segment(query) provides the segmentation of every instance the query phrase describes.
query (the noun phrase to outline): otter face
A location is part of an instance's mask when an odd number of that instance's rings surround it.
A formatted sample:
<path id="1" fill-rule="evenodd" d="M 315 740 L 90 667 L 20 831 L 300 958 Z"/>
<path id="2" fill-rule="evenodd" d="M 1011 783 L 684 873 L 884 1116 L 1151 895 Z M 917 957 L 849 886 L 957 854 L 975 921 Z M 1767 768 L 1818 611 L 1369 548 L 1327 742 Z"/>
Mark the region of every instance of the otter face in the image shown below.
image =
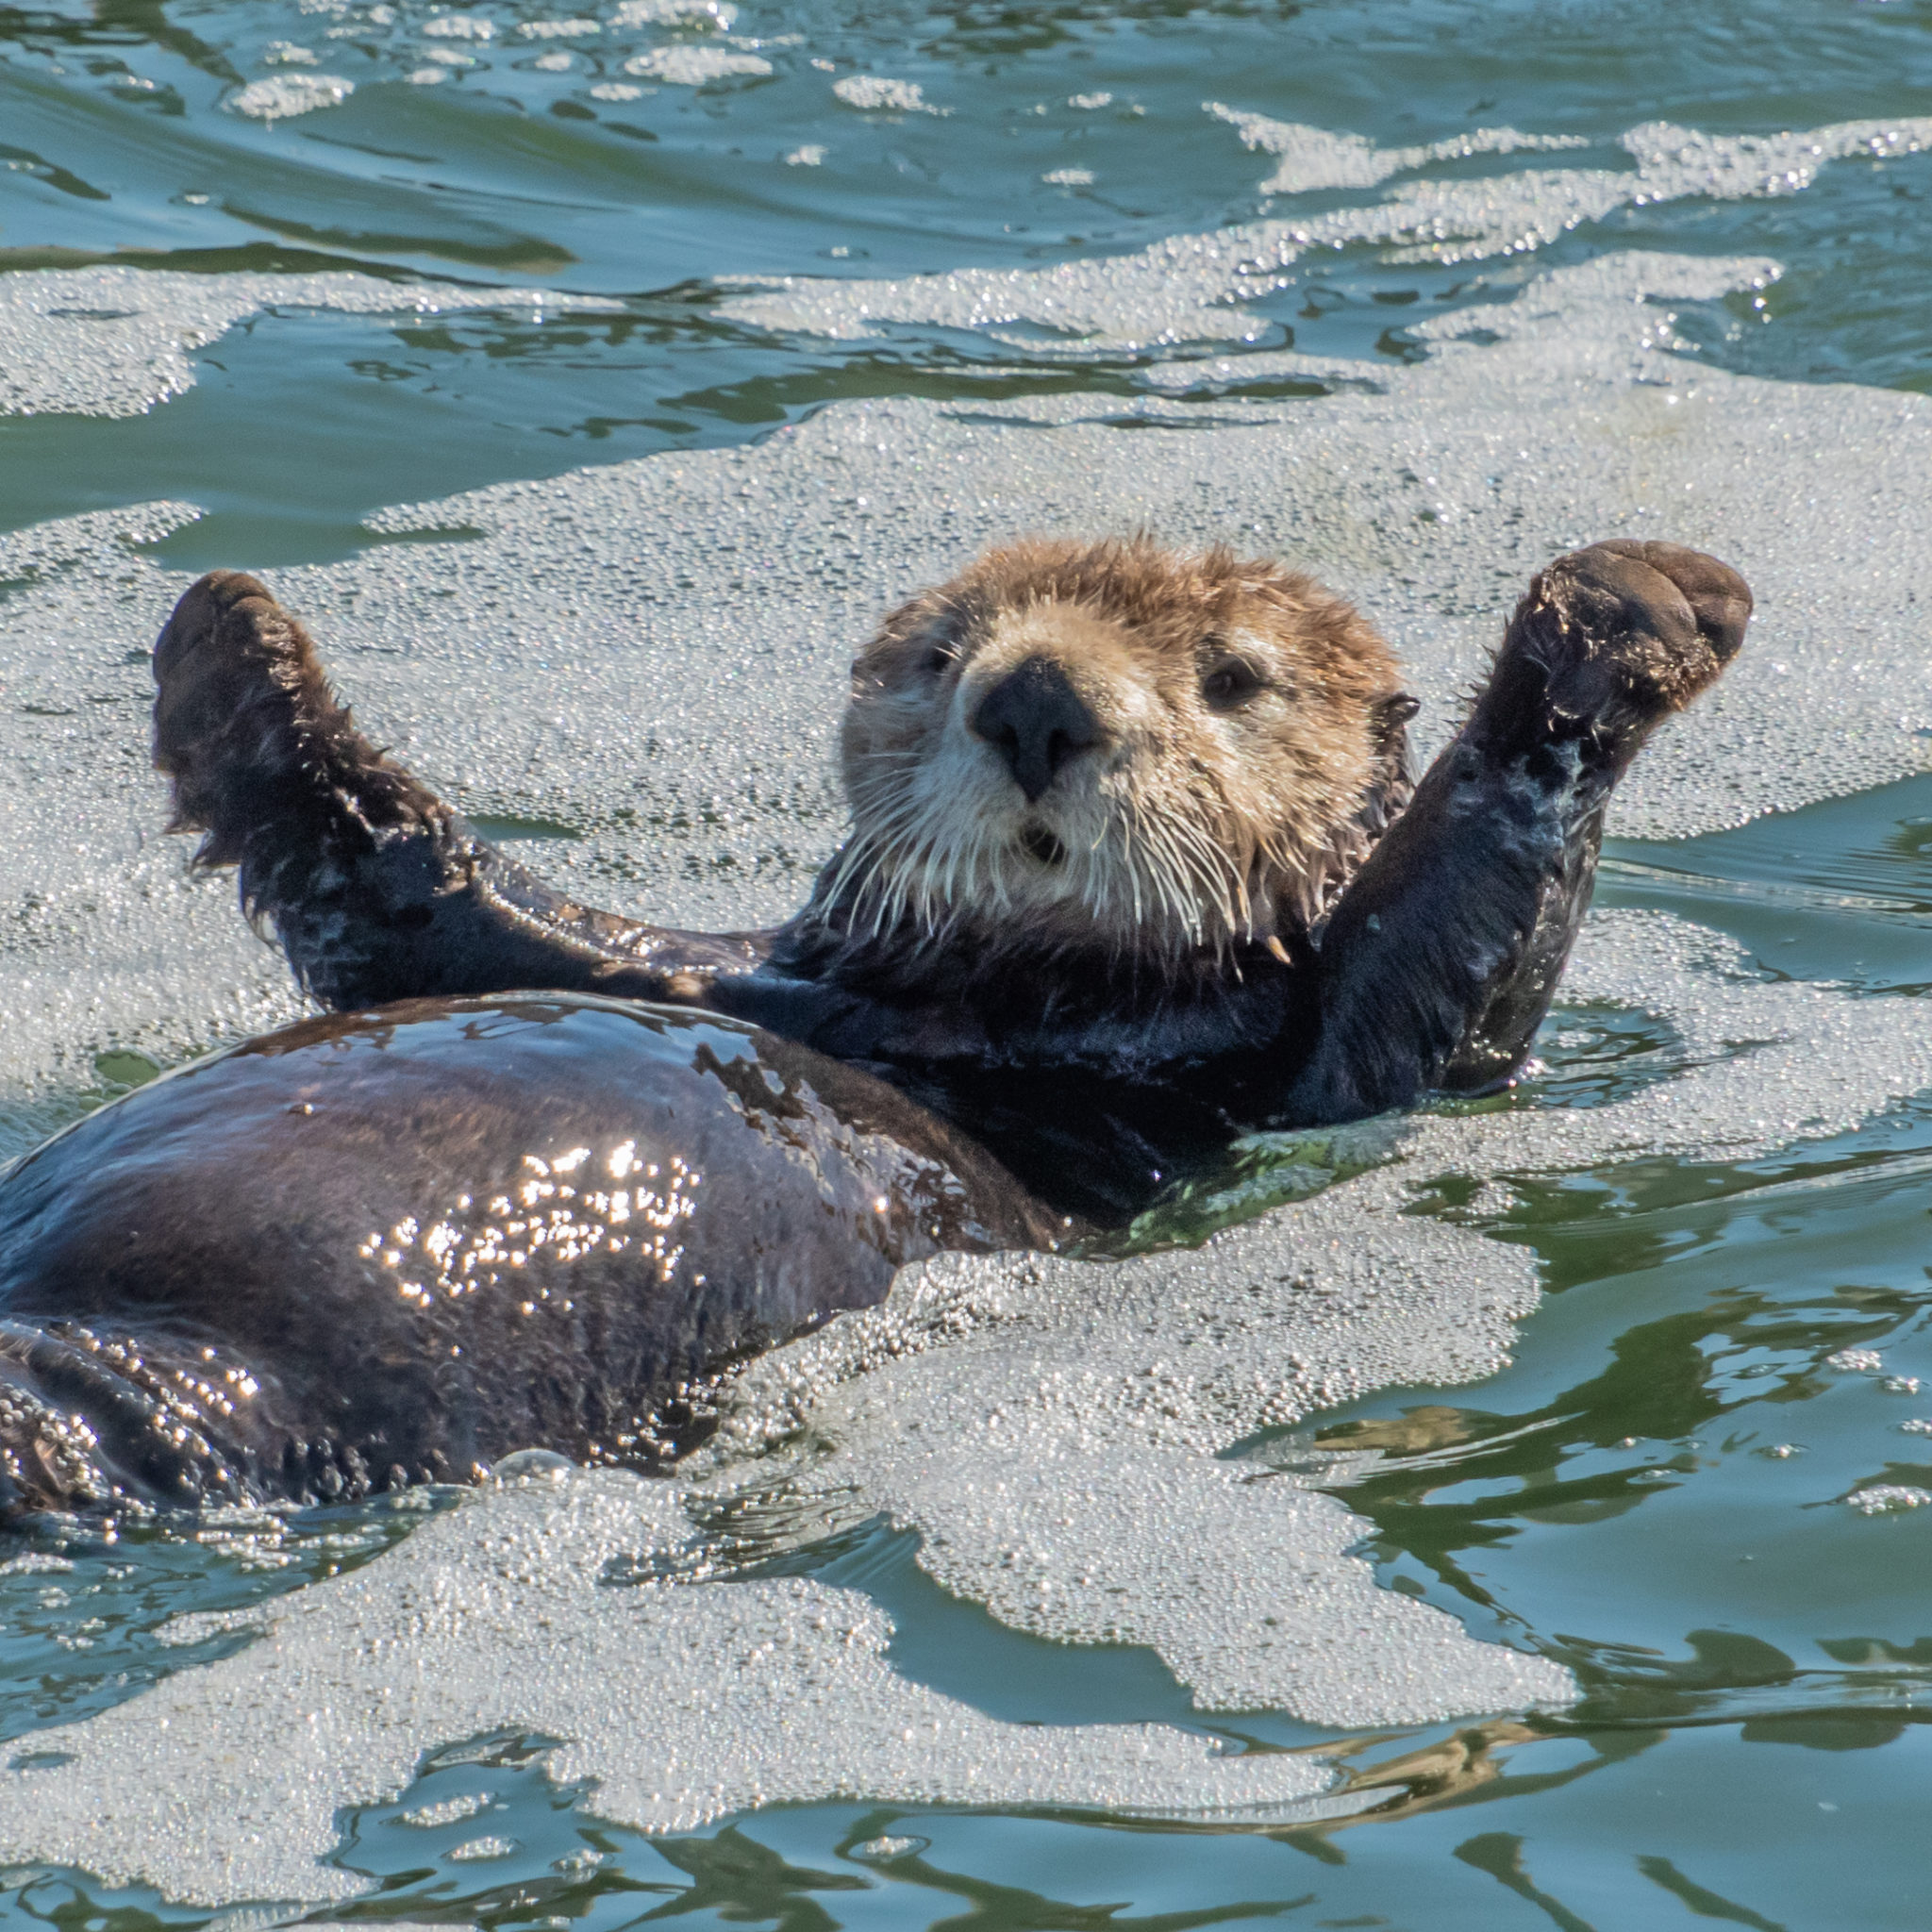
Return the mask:
<path id="1" fill-rule="evenodd" d="M 1350 836 L 1365 850 L 1362 814 L 1403 755 L 1401 723 L 1408 712 L 1389 648 L 1350 608 L 1300 575 L 1222 550 L 1177 556 L 1142 540 L 1092 544 L 1033 541 L 989 553 L 958 577 L 894 610 L 855 665 L 841 753 L 855 831 L 818 895 L 854 931 L 996 929 L 1055 946 L 1088 945 L 1174 958 L 1298 928 L 1318 915 Z"/>

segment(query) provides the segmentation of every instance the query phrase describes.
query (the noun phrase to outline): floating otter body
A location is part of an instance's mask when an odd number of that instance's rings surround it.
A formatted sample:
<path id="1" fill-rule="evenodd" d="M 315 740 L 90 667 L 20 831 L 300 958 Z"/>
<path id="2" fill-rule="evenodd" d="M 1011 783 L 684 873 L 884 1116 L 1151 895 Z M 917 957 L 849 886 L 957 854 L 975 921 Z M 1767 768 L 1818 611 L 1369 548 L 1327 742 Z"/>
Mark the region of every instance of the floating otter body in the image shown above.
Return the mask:
<path id="1" fill-rule="evenodd" d="M 1616 542 L 1564 558 L 1531 585 L 1461 733 L 1416 784 L 1394 659 L 1356 613 L 1302 577 L 1223 552 L 1179 558 L 1142 543 L 1018 545 L 895 610 L 856 664 L 842 751 L 855 827 L 795 919 L 770 934 L 670 932 L 577 906 L 543 887 L 353 729 L 302 630 L 251 577 L 217 573 L 184 596 L 157 646 L 156 756 L 206 865 L 238 864 L 244 906 L 274 926 L 302 984 L 339 1017 L 309 1022 L 169 1075 L 77 1124 L 0 1179 L 0 1506 L 20 1509 L 348 1496 L 430 1477 L 470 1477 L 517 1447 L 652 1462 L 692 1434 L 697 1386 L 751 1351 L 884 1294 L 895 1267 L 939 1249 L 1043 1245 L 1124 1220 L 1243 1130 L 1329 1123 L 1507 1079 L 1526 1056 L 1588 902 L 1605 801 L 1651 729 L 1711 681 L 1740 646 L 1751 599 L 1734 572 L 1674 545 Z"/>

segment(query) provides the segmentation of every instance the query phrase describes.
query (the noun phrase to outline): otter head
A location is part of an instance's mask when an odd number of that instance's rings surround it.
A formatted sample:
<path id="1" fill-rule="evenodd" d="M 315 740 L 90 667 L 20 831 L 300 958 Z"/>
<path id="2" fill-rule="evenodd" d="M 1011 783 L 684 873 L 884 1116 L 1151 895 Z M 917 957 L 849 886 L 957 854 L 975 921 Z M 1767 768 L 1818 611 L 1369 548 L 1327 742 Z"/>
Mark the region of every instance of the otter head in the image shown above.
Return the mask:
<path id="1" fill-rule="evenodd" d="M 841 747 L 854 834 L 822 882 L 816 905 L 850 935 L 990 933 L 1050 950 L 1089 949 L 1176 960 L 1305 929 L 1407 793 L 1403 722 L 1411 712 L 1388 647 L 1353 609 L 1297 574 L 1222 549 L 1175 555 L 1144 539 L 1087 544 L 1037 541 L 990 552 L 955 579 L 899 607 L 856 662 Z"/>

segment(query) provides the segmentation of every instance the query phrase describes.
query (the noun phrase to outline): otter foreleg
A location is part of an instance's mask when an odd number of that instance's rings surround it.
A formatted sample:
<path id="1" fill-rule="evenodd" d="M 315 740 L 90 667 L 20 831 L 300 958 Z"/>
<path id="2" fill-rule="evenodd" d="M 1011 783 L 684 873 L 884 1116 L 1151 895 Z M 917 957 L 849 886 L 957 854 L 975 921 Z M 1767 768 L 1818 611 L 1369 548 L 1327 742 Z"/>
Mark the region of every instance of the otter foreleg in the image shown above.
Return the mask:
<path id="1" fill-rule="evenodd" d="M 1277 1116 L 1286 1124 L 1345 1120 L 1411 1104 L 1429 1090 L 1478 1091 L 1502 1084 L 1521 1066 L 1548 1007 L 1591 895 L 1606 802 L 1652 730 L 1712 683 L 1740 646 L 1753 601 L 1740 575 L 1714 558 L 1676 545 L 1618 539 L 1566 556 L 1538 576 L 1513 616 L 1491 676 L 1461 732 L 1439 758 L 1340 902 L 1322 942 L 1320 1024 L 1312 1050 L 1284 1094 Z"/>
<path id="2" fill-rule="evenodd" d="M 273 926 L 301 984 L 325 1006 L 345 1011 L 408 997 L 548 988 L 704 1005 L 713 976 L 750 971 L 765 955 L 760 939 L 673 933 L 574 904 L 496 850 L 434 792 L 370 742 L 330 689 L 310 637 L 257 579 L 239 572 L 206 575 L 180 600 L 156 644 L 155 764 L 174 780 L 174 829 L 204 830 L 199 867 L 238 866 L 243 908 Z"/>

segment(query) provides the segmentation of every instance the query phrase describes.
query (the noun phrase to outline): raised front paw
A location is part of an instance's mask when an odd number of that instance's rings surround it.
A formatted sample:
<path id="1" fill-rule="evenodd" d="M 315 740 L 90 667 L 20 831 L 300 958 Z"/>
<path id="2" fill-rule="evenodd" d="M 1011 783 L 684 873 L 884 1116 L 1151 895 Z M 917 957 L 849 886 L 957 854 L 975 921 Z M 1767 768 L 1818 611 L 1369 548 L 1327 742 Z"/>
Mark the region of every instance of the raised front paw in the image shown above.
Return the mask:
<path id="1" fill-rule="evenodd" d="M 208 834 L 196 858 L 203 866 L 234 863 L 248 850 L 317 856 L 333 832 L 366 841 L 372 827 L 418 822 L 436 808 L 433 796 L 367 742 L 330 689 L 311 638 L 257 578 L 225 570 L 202 576 L 180 599 L 155 645 L 154 761 L 174 781 L 174 829 L 202 829 Z"/>
<path id="2" fill-rule="evenodd" d="M 1708 555 L 1667 542 L 1616 539 L 1566 555 L 1538 575 L 1511 619 L 1489 690 L 1477 708 L 1487 724 L 1512 736 L 1525 729 L 1566 737 L 1588 736 L 1614 755 L 1629 756 L 1659 721 L 1686 706 L 1714 680 L 1740 649 L 1752 608 L 1752 595 L 1739 573 Z"/>
<path id="3" fill-rule="evenodd" d="M 204 575 L 182 595 L 155 644 L 154 763 L 175 781 L 176 829 L 213 827 L 223 817 L 224 793 L 263 773 L 300 761 L 304 714 L 325 721 L 335 709 L 309 639 L 258 579 L 239 571 L 218 571 Z"/>

